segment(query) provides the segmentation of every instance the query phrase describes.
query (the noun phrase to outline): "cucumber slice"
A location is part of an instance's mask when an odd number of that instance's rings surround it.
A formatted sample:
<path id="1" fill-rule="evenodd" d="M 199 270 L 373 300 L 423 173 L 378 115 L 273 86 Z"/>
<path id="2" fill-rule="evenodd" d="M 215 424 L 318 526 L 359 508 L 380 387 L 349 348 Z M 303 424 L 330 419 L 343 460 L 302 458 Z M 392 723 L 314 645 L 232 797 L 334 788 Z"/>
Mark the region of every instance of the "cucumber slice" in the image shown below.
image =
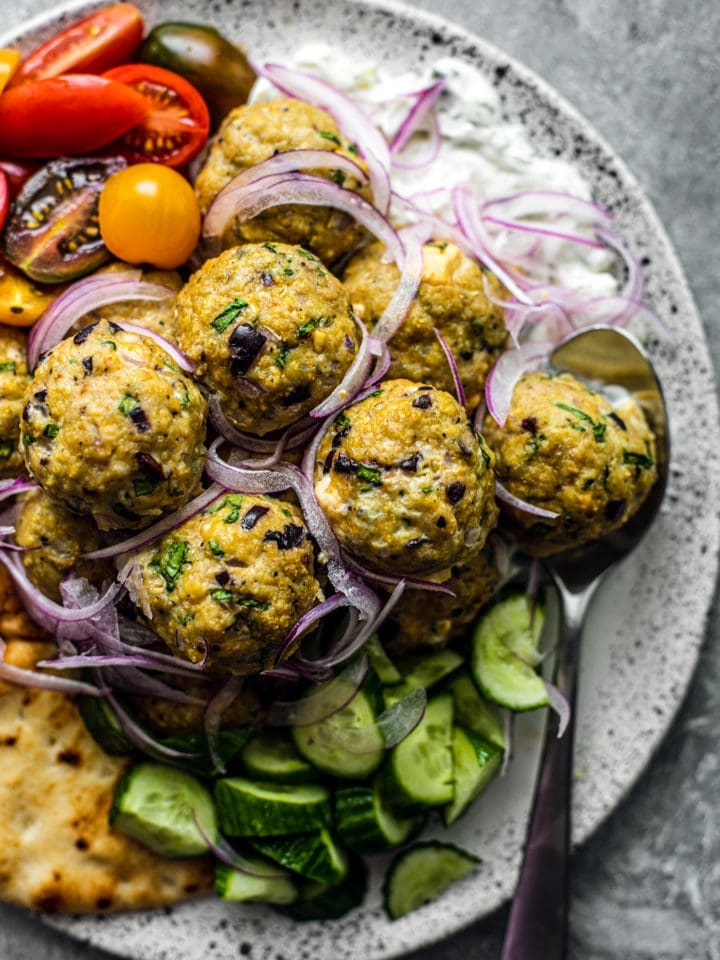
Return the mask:
<path id="1" fill-rule="evenodd" d="M 504 750 L 506 745 L 504 728 L 502 718 L 496 706 L 482 697 L 470 675 L 464 670 L 449 679 L 447 686 L 453 696 L 455 707 L 455 721 L 482 738 L 489 741 Z"/>
<path id="2" fill-rule="evenodd" d="M 368 881 L 367 867 L 361 857 L 351 856 L 349 873 L 340 885 L 321 884 L 314 881 L 300 881 L 300 897 L 290 905 L 277 908 L 279 912 L 297 921 L 304 922 L 309 921 L 338 919 L 362 904 L 367 891 Z"/>
<path id="3" fill-rule="evenodd" d="M 287 734 L 266 730 L 253 737 L 242 750 L 241 757 L 242 765 L 249 776 L 256 779 L 291 784 L 310 781 L 316 777 L 315 769 L 297 752 Z"/>
<path id="4" fill-rule="evenodd" d="M 82 696 L 77 699 L 78 709 L 88 731 L 105 753 L 115 756 L 128 755 L 138 752 L 137 748 L 127 737 L 115 713 L 107 701 L 103 697 Z"/>
<path id="5" fill-rule="evenodd" d="M 525 650 L 529 645 L 528 637 L 534 637 L 529 604 L 525 600 L 518 602 L 517 596 L 510 596 L 492 606 L 476 625 L 472 639 L 471 668 L 473 677 L 483 695 L 498 705 L 517 711 L 531 710 L 549 704 L 544 683 L 533 667 L 512 650 Z"/>
<path id="6" fill-rule="evenodd" d="M 298 833 L 308 833 L 331 825 L 331 812 L 329 794 L 326 788 L 317 784 L 286 785 L 260 782 L 238 777 L 219 779 L 215 787 L 215 799 L 222 832 L 228 836 L 279 836 Z"/>
<path id="7" fill-rule="evenodd" d="M 533 666 L 537 666 L 543 658 L 538 649 L 545 621 L 545 609 L 543 604 L 539 602 L 534 603 L 526 593 L 514 592 L 507 595 L 489 611 L 493 617 L 496 631 L 500 634 L 505 644 L 517 657 Z"/>
<path id="8" fill-rule="evenodd" d="M 443 809 L 442 814 L 445 826 L 450 826 L 466 811 L 479 794 L 493 778 L 501 766 L 503 754 L 503 750 L 494 744 L 480 738 L 470 731 L 456 725 L 453 734 L 453 749 L 455 789 L 453 801 Z"/>
<path id="9" fill-rule="evenodd" d="M 420 656 L 407 656 L 398 661 L 398 666 L 403 675 L 401 683 L 385 688 L 384 697 L 386 706 L 390 706 L 416 688 L 421 687 L 429 690 L 462 665 L 464 661 L 462 655 L 453 650 L 443 649 L 430 652 Z"/>
<path id="10" fill-rule="evenodd" d="M 373 635 L 365 646 L 372 667 L 379 679 L 381 684 L 385 686 L 401 682 L 402 675 L 385 651 L 377 635 Z"/>
<path id="11" fill-rule="evenodd" d="M 478 858 L 451 844 L 428 842 L 416 845 L 398 855 L 389 868 L 384 885 L 384 905 L 390 919 L 395 920 L 416 909 L 439 895 L 453 882 L 462 878 L 475 869 L 480 862 Z"/>
<path id="12" fill-rule="evenodd" d="M 217 818 L 211 795 L 206 788 L 193 777 L 179 770 L 152 763 L 139 763 L 132 767 L 116 787 L 114 800 L 109 817 L 111 827 L 138 841 L 156 853 L 169 858 L 198 856 L 207 853 L 209 848 L 208 839 L 214 843 L 218 836 Z"/>
<path id="13" fill-rule="evenodd" d="M 392 812 L 382 795 L 380 774 L 374 778 L 372 786 L 364 785 L 350 786 L 339 789 L 336 794 L 335 814 L 337 831 L 345 844 L 349 849 L 362 854 L 380 853 L 401 845 L 421 826 L 423 820 L 422 816 L 398 817 Z"/>
<path id="14" fill-rule="evenodd" d="M 172 765 L 198 776 L 208 778 L 213 777 L 217 772 L 215 765 L 209 754 L 207 736 L 203 731 L 166 738 L 159 741 L 164 745 L 183 752 L 200 754 L 196 758 L 174 759 Z M 254 733 L 253 728 L 240 728 L 232 730 L 221 730 L 214 734 L 215 740 L 215 750 L 223 766 L 227 768 L 237 756 Z"/>
<path id="15" fill-rule="evenodd" d="M 444 805 L 451 802 L 454 794 L 452 742 L 453 730 L 453 701 L 451 693 L 440 693 L 430 699 L 421 722 L 410 734 L 391 751 L 383 782 L 383 792 L 389 804 L 399 809 L 414 809 L 420 807 Z"/>
<path id="16" fill-rule="evenodd" d="M 289 870 L 311 880 L 330 885 L 340 883 L 348 873 L 348 857 L 327 829 L 323 829 L 316 833 L 288 837 L 268 838 L 255 838 L 249 842 L 260 853 Z"/>
<path id="17" fill-rule="evenodd" d="M 317 723 L 294 728 L 292 732 L 295 745 L 302 756 L 315 767 L 335 777 L 343 779 L 364 779 L 374 772 L 382 761 L 385 750 L 384 738 L 376 723 L 376 717 L 371 700 L 372 692 L 368 693 L 363 686 L 345 707 Z"/>
<path id="18" fill-rule="evenodd" d="M 249 860 L 256 874 L 251 875 L 231 868 L 221 863 L 216 864 L 215 881 L 215 890 L 219 898 L 231 901 L 253 901 L 275 904 L 290 904 L 297 900 L 299 893 L 297 884 L 290 874 L 279 876 L 276 865 L 270 865 L 258 859 Z M 267 871 L 267 876 L 261 875 Z"/>

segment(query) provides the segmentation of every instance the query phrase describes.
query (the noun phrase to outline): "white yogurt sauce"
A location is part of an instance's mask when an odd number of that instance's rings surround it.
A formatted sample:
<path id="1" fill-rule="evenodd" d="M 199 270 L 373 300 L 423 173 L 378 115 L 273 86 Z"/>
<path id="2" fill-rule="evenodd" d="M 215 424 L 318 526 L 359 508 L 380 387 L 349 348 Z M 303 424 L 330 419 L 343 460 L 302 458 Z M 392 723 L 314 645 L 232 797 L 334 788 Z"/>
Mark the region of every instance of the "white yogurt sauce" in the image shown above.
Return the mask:
<path id="1" fill-rule="evenodd" d="M 356 61 L 321 41 L 301 47 L 285 64 L 308 71 L 349 94 L 367 111 L 389 139 L 396 133 L 412 102 L 406 98 L 443 77 L 447 84 L 436 106 L 442 137 L 440 152 L 432 164 L 422 169 L 407 170 L 394 167 L 392 173 L 393 190 L 407 197 L 436 190 L 442 192 L 423 201 L 428 209 L 447 220 L 454 220 L 447 191 L 448 185 L 469 184 L 480 200 L 492 199 L 530 190 L 555 190 L 591 200 L 590 186 L 572 164 L 556 157 L 543 157 L 529 140 L 523 125 L 504 120 L 497 91 L 476 68 L 450 57 L 440 58 L 430 67 L 399 74 L 369 61 Z M 598 250 L 562 240 L 544 239 L 538 254 L 547 270 L 546 282 L 605 296 L 617 292 L 617 282 L 611 271 L 615 256 L 606 249 Z M 403 152 L 401 161 L 411 163 L 429 155 L 427 135 L 417 134 Z M 279 94 L 270 84 L 260 78 L 252 91 L 250 102 L 272 99 Z M 565 216 L 553 222 L 555 228 L 590 237 L 587 227 Z M 351 139 L 353 131 L 343 131 Z"/>

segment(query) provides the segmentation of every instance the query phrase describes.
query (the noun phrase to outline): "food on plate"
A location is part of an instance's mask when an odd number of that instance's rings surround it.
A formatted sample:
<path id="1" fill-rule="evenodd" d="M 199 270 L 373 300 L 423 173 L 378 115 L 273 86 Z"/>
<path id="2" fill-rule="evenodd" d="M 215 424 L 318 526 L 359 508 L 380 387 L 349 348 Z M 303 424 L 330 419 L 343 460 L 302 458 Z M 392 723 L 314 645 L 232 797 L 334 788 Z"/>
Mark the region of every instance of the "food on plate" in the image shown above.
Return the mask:
<path id="1" fill-rule="evenodd" d="M 23 461 L 19 446 L 20 419 L 23 407 L 23 395 L 30 378 L 27 365 L 26 336 L 23 331 L 0 324 L 0 478 L 17 476 L 21 471 Z"/>
<path id="2" fill-rule="evenodd" d="M 269 242 L 233 247 L 203 264 L 178 294 L 175 316 L 176 332 L 180 346 L 196 366 L 196 377 L 210 390 L 219 396 L 226 416 L 239 429 L 262 435 L 294 423 L 332 393 L 353 361 L 360 339 L 348 296 L 342 285 L 316 257 L 301 247 Z"/>
<path id="3" fill-rule="evenodd" d="M 75 326 L 81 328 L 101 320 L 116 324 L 132 323 L 155 333 L 172 343 L 176 340 L 174 329 L 174 310 L 175 298 L 171 295 L 164 299 L 120 301 L 104 305 L 85 314 Z M 141 281 L 163 286 L 176 293 L 183 287 L 183 280 L 179 273 L 173 270 L 159 270 L 143 267 Z M 101 268 L 96 275 L 121 273 L 127 270 L 127 265 L 118 261 Z"/>
<path id="4" fill-rule="evenodd" d="M 506 347 L 508 338 L 501 303 L 507 295 L 497 278 L 449 242 L 427 242 L 423 248 L 423 270 L 418 291 L 401 327 L 393 338 L 389 376 L 430 383 L 441 389 L 452 391 L 454 387 L 448 360 L 434 331 L 439 331 L 456 359 L 469 410 L 474 410 L 480 401 L 487 374 L 495 359 Z M 401 277 L 397 265 L 388 259 L 386 249 L 376 242 L 365 247 L 350 260 L 343 273 L 343 280 L 357 314 L 371 329 L 385 312 Z"/>
<path id="5" fill-rule="evenodd" d="M 614 403 L 568 374 L 553 375 L 537 372 L 524 375 L 515 386 L 509 417 L 501 428 L 490 416 L 485 418 L 484 433 L 496 457 L 496 475 L 510 493 L 522 501 L 552 514 L 543 516 L 505 504 L 503 508 L 527 551 L 537 555 L 546 555 L 596 539 L 625 524 L 639 508 L 657 479 L 655 439 L 641 408 L 631 395 L 622 396 Z"/>
<path id="6" fill-rule="evenodd" d="M 176 655 L 195 664 L 204 660 L 209 670 L 243 675 L 257 673 L 272 666 L 280 656 L 288 657 L 295 648 L 283 649 L 283 643 L 292 626 L 321 598 L 320 586 L 315 576 L 313 550 L 302 516 L 292 504 L 269 498 L 228 494 L 135 556 L 127 585 L 156 632 Z"/>
<path id="7" fill-rule="evenodd" d="M 441 571 L 466 560 L 482 547 L 497 521 L 491 455 L 472 427 L 463 408 L 449 393 L 424 384 L 400 379 L 381 382 L 369 396 L 345 409 L 334 421 L 317 450 L 315 465 L 315 493 L 344 548 L 377 569 L 399 574 L 426 574 Z"/>
<path id="8" fill-rule="evenodd" d="M 4 258 L 0 257 L 0 324 L 18 327 L 28 327 L 33 325 L 63 290 L 63 285 L 53 286 L 44 286 L 30 280 L 19 270 L 14 267 Z"/>
<path id="9" fill-rule="evenodd" d="M 147 338 L 103 321 L 60 342 L 37 366 L 23 398 L 22 450 L 28 472 L 45 490 L 71 510 L 92 515 L 100 529 L 138 528 L 183 505 L 199 490 L 205 454 L 205 402 L 195 383 L 173 366 L 167 354 Z"/>
<path id="10" fill-rule="evenodd" d="M 99 588 L 115 579 L 117 572 L 109 561 L 86 561 L 81 554 L 105 546 L 105 540 L 92 518 L 71 512 L 40 489 L 27 493 L 15 524 L 16 541 L 21 547 L 28 548 L 21 554 L 24 567 L 31 581 L 45 594 L 58 602 L 62 600 L 61 583 L 67 575 L 85 578 Z"/>
<path id="11" fill-rule="evenodd" d="M 293 150 L 323 150 L 362 163 L 353 144 L 343 136 L 331 116 L 311 104 L 292 99 L 281 100 L 238 107 L 228 115 L 210 146 L 207 159 L 194 182 L 202 212 L 206 213 L 217 194 L 239 173 L 272 157 L 278 153 Z M 300 245 L 316 254 L 325 264 L 330 265 L 355 248 L 365 235 L 361 227 L 348 215 L 332 208 L 290 204 L 269 210 L 243 223 L 233 222 L 222 237 L 223 247 L 245 242 L 276 241 Z M 317 172 L 350 190 L 363 194 L 365 190 L 357 179 L 341 170 Z"/>

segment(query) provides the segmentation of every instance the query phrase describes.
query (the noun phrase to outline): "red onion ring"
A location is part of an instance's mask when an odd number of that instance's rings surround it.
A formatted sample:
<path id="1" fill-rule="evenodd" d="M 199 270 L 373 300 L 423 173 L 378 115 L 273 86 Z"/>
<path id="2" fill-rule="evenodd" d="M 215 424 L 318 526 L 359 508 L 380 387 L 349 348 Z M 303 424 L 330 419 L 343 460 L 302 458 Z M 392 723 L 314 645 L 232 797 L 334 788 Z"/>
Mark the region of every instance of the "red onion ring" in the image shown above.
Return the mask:
<path id="1" fill-rule="evenodd" d="M 195 365 L 179 348 L 166 338 L 152 330 L 139 324 L 123 321 L 121 322 L 113 321 L 117 327 L 125 331 L 144 336 L 152 340 L 164 351 L 169 354 L 180 369 L 187 373 L 193 373 L 195 369 Z"/>
<path id="2" fill-rule="evenodd" d="M 509 207 L 508 216 L 514 218 L 554 214 L 567 215 L 580 222 L 593 225 L 602 221 L 611 222 L 612 216 L 608 210 L 596 202 L 584 199 L 561 191 L 547 190 L 525 190 L 514 194 L 485 201 L 482 205 L 482 211 L 485 212 L 498 206 Z"/>
<path id="3" fill-rule="evenodd" d="M 428 580 L 405 576 L 403 577 L 380 573 L 369 568 L 343 552 L 343 557 L 348 567 L 364 578 L 378 583 L 386 587 L 395 588 L 401 580 L 405 581 L 406 589 L 418 589 L 442 594 L 455 597 L 455 592 L 444 584 Z"/>
<path id="4" fill-rule="evenodd" d="M 0 481 L 0 502 L 11 497 L 39 488 L 38 484 L 23 477 L 18 477 Z"/>
<path id="5" fill-rule="evenodd" d="M 509 413 L 515 386 L 524 373 L 546 362 L 552 349 L 552 344 L 544 342 L 530 342 L 506 351 L 500 355 L 491 368 L 486 381 L 485 394 L 488 410 L 500 427 L 504 426 Z"/>
<path id="6" fill-rule="evenodd" d="M 556 686 L 549 682 L 544 680 L 544 684 L 550 707 L 558 715 L 558 727 L 557 738 L 560 739 L 565 733 L 569 723 L 571 715 L 571 710 L 570 705 L 566 697 Z"/>
<path id="7" fill-rule="evenodd" d="M 333 611 L 350 605 L 348 598 L 342 594 L 336 593 L 311 609 L 297 621 L 286 637 L 278 654 L 274 666 L 276 667 L 289 656 L 292 648 L 298 639 L 319 621 Z"/>
<path id="8" fill-rule="evenodd" d="M 123 731 L 130 741 L 146 754 L 163 762 L 178 760 L 198 759 L 202 754 L 179 751 L 166 746 L 156 740 L 127 713 L 111 692 L 107 692 L 104 697 L 114 713 Z"/>
<path id="9" fill-rule="evenodd" d="M 221 862 L 227 866 L 245 875 L 262 879 L 282 878 L 288 875 L 285 871 L 272 872 L 271 867 L 261 873 L 257 871 L 257 866 L 237 852 L 227 840 L 221 835 L 214 839 L 209 836 L 201 824 L 195 810 L 192 810 L 193 821 L 202 838 L 207 845 L 209 851 Z"/>
<path id="10" fill-rule="evenodd" d="M 315 724 L 340 711 L 352 700 L 366 679 L 369 668 L 368 658 L 363 655 L 349 664 L 320 690 L 293 701 L 276 701 L 271 705 L 268 716 L 268 725 L 278 727 L 299 727 Z"/>
<path id="11" fill-rule="evenodd" d="M 507 504 L 521 511 L 542 518 L 556 520 L 561 514 L 534 505 L 512 494 L 500 481 L 496 479 L 495 484 L 495 493 L 497 498 Z"/>
<path id="12" fill-rule="evenodd" d="M 465 394 L 456 360 L 447 342 L 438 329 L 434 326 L 433 331 L 447 359 L 450 369 L 458 402 L 462 407 L 466 407 L 466 399 Z"/>
<path id="13" fill-rule="evenodd" d="M 446 85 L 446 80 L 443 78 L 419 93 L 415 102 L 404 119 L 391 141 L 389 150 L 392 155 L 400 152 L 420 126 L 424 120 L 431 112 Z"/>
<path id="14" fill-rule="evenodd" d="M 16 686 L 38 689 L 70 695 L 83 695 L 97 697 L 105 696 L 105 691 L 89 683 L 51 675 L 38 673 L 33 670 L 27 670 L 7 663 L 4 659 L 7 647 L 4 639 L 0 636 L 0 679 Z"/>
<path id="15" fill-rule="evenodd" d="M 62 293 L 46 310 L 32 329 L 28 342 L 28 367 L 34 368 L 41 354 L 57 344 L 73 326 L 79 320 L 88 313 L 103 306 L 122 301 L 135 300 L 159 301 L 174 296 L 174 291 L 162 285 L 139 280 L 140 271 L 136 270 L 90 276 L 78 281 Z"/>
<path id="16" fill-rule="evenodd" d="M 401 161 L 395 156 L 393 159 L 393 168 L 409 171 L 418 171 L 426 169 L 433 164 L 439 155 L 442 145 L 442 139 L 439 121 L 435 113 L 431 113 L 428 118 L 429 130 L 429 150 L 427 156 L 421 160 L 413 162 Z"/>
<path id="17" fill-rule="evenodd" d="M 310 411 L 309 416 L 315 419 L 321 419 L 335 415 L 352 402 L 352 398 L 360 391 L 365 383 L 373 365 L 372 343 L 364 326 L 358 321 L 361 332 L 361 342 L 353 362 L 348 369 L 340 382 L 326 398 Z"/>
<path id="18" fill-rule="evenodd" d="M 604 244 L 597 240 L 565 231 L 555 230 L 541 223 L 526 223 L 516 220 L 503 219 L 488 215 L 482 215 L 482 221 L 512 231 L 525 232 L 558 239 L 596 249 L 602 249 Z"/>
<path id="19" fill-rule="evenodd" d="M 225 774 L 226 770 L 223 760 L 219 753 L 217 746 L 217 738 L 222 722 L 223 715 L 228 708 L 239 696 L 246 678 L 242 676 L 230 676 L 207 705 L 204 716 L 204 727 L 210 758 L 213 764 L 214 773 Z"/>
<path id="20" fill-rule="evenodd" d="M 406 247 L 400 259 L 389 247 L 388 251 L 395 261 L 401 273 L 399 282 L 389 303 L 373 330 L 374 338 L 388 342 L 395 334 L 405 319 L 415 297 L 422 278 L 423 268 L 423 248 L 419 239 L 415 234 L 406 235 Z"/>

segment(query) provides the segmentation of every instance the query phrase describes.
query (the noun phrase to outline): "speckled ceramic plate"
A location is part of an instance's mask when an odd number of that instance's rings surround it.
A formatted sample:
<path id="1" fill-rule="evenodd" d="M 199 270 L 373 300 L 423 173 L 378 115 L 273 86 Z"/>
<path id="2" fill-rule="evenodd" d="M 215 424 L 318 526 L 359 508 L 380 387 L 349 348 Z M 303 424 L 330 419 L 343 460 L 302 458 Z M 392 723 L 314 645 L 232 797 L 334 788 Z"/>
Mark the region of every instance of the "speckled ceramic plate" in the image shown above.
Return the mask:
<path id="1" fill-rule="evenodd" d="M 628 170 L 580 116 L 537 77 L 496 49 L 447 22 L 398 5 L 344 0 L 228 0 L 224 2 L 139 0 L 149 23 L 170 18 L 211 22 L 261 56 L 277 60 L 304 41 L 323 37 L 341 49 L 397 64 L 398 71 L 449 54 L 472 64 L 496 85 L 508 116 L 522 121 L 539 150 L 574 161 L 594 187 L 595 196 L 615 213 L 619 230 L 646 266 L 649 299 L 666 323 L 681 332 L 676 342 L 650 345 L 668 397 L 674 460 L 665 508 L 642 548 L 609 579 L 592 608 L 584 651 L 576 762 L 578 775 L 574 797 L 574 840 L 581 843 L 616 806 L 641 773 L 679 706 L 695 665 L 714 585 L 719 534 L 716 505 L 720 491 L 720 439 L 710 361 L 700 320 L 662 227 Z M 251 955 L 252 960 L 344 960 L 389 958 L 442 938 L 497 907 L 512 893 L 519 864 L 538 751 L 539 717 L 525 716 L 517 728 L 514 759 L 507 777 L 492 784 L 471 813 L 444 836 L 482 856 L 482 868 L 435 902 L 395 923 L 389 923 L 381 910 L 380 886 L 383 863 L 374 864 L 372 889 L 365 906 L 337 923 L 296 925 L 263 908 L 202 901 L 164 911 L 91 918 L 52 918 L 52 924 L 77 937 L 134 960 L 206 960 L 213 956 Z M 19 42 L 30 47 L 78 14 L 100 4 L 80 3 L 27 25 Z M 5 36 L 2 45 L 20 38 Z"/>

